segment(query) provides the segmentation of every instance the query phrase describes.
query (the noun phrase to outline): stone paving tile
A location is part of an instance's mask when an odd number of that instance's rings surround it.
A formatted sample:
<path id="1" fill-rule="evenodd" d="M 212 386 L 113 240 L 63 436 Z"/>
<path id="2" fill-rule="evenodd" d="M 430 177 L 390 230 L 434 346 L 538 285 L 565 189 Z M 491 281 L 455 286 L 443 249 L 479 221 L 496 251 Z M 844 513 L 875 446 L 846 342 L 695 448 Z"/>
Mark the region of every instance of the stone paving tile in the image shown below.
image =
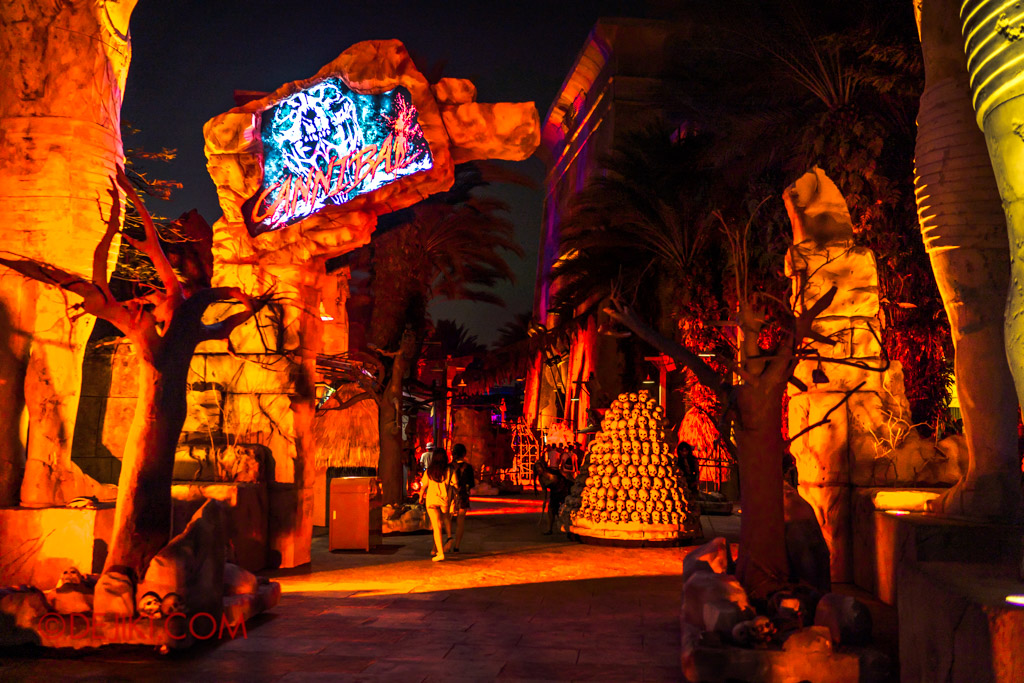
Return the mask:
<path id="1" fill-rule="evenodd" d="M 456 644 L 447 654 L 445 659 L 452 660 L 489 660 L 563 663 L 574 664 L 577 660 L 580 651 L 575 649 L 563 648 L 536 647 Z"/>
<path id="2" fill-rule="evenodd" d="M 679 611 L 683 549 L 621 549 L 581 545 L 539 534 L 535 515 L 476 516 L 468 526 L 464 548 L 473 550 L 442 564 L 429 562 L 430 535 L 387 538 L 387 550 L 369 553 L 328 553 L 325 537 L 315 536 L 313 570 L 278 573 L 284 592 L 279 606 L 249 622 L 245 639 L 207 644 L 163 658 L 150 649 L 102 650 L 89 655 L 48 653 L 35 659 L 0 655 L 0 681 L 169 681 L 283 683 L 330 681 L 569 681 L 574 680 L 679 681 Z"/>

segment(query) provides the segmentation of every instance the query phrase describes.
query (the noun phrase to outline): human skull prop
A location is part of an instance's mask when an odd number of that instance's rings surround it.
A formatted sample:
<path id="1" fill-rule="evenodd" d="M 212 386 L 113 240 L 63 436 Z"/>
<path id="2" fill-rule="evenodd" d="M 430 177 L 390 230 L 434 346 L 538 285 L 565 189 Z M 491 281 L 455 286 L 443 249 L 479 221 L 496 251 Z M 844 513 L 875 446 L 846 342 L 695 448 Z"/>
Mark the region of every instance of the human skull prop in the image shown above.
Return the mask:
<path id="1" fill-rule="evenodd" d="M 169 616 L 173 614 L 184 614 L 187 608 L 185 603 L 181 596 L 172 592 L 164 596 L 161 602 L 161 613 L 165 616 Z"/>
<path id="2" fill-rule="evenodd" d="M 674 524 L 679 524 L 680 520 L 680 516 L 678 512 L 673 510 L 670 514 L 671 523 Z"/>
<path id="3" fill-rule="evenodd" d="M 642 455 L 647 455 L 648 457 L 651 453 L 651 443 L 645 440 L 641 442 Z"/>
<path id="4" fill-rule="evenodd" d="M 639 396 L 637 392 L 630 392 L 628 395 L 629 401 L 633 402 L 634 403 L 638 401 L 639 400 Z"/>
<path id="5" fill-rule="evenodd" d="M 650 490 L 652 487 L 652 480 L 647 476 L 641 476 L 641 485 L 642 489 L 646 490 Z"/>
<path id="6" fill-rule="evenodd" d="M 618 510 L 614 510 L 609 513 L 609 521 L 613 523 L 618 523 L 620 518 L 620 514 Z"/>
<path id="7" fill-rule="evenodd" d="M 646 524 L 651 522 L 651 513 L 644 509 L 639 510 L 639 514 L 641 522 Z"/>
<path id="8" fill-rule="evenodd" d="M 599 520 L 600 523 L 607 523 L 610 518 L 610 512 L 606 510 L 600 511 Z"/>
<path id="9" fill-rule="evenodd" d="M 644 501 L 649 500 L 649 491 L 641 486 L 638 491 L 637 495 L 639 500 Z"/>
<path id="10" fill-rule="evenodd" d="M 629 428 L 627 433 L 630 441 L 635 441 L 638 437 L 638 430 L 635 426 Z"/>
<path id="11" fill-rule="evenodd" d="M 658 524 L 662 524 L 662 511 L 655 510 L 652 514 L 652 519 L 653 523 Z"/>
<path id="12" fill-rule="evenodd" d="M 630 480 L 630 484 L 633 491 L 637 491 L 641 490 L 641 480 L 639 476 L 633 476 Z"/>
<path id="13" fill-rule="evenodd" d="M 76 567 L 72 566 L 63 571 L 57 585 L 58 588 L 66 584 L 84 584 L 84 577 Z"/>
<path id="14" fill-rule="evenodd" d="M 641 455 L 641 464 L 645 466 L 646 466 L 650 464 L 650 456 L 648 455 Z"/>
<path id="15" fill-rule="evenodd" d="M 631 478 L 637 476 L 638 472 L 636 466 L 631 464 L 626 469 L 626 475 Z"/>
<path id="16" fill-rule="evenodd" d="M 648 441 L 649 434 L 647 428 L 640 427 L 637 431 L 638 435 L 638 439 L 643 442 Z"/>
<path id="17" fill-rule="evenodd" d="M 663 478 L 664 478 L 666 474 L 665 467 L 661 465 L 657 465 L 657 476 Z"/>
<path id="18" fill-rule="evenodd" d="M 627 491 L 628 496 L 630 500 L 635 500 L 637 497 L 637 490 L 634 488 L 630 487 Z"/>
<path id="19" fill-rule="evenodd" d="M 159 595 L 155 592 L 149 591 L 142 595 L 138 602 L 137 608 L 140 615 L 146 617 L 153 619 L 158 619 L 162 617 L 162 601 Z"/>
<path id="20" fill-rule="evenodd" d="M 614 491 L 616 500 L 624 500 L 628 495 L 625 489 L 619 488 Z"/>
<path id="21" fill-rule="evenodd" d="M 630 521 L 635 523 L 640 521 L 640 513 L 635 510 L 631 512 L 630 517 Z"/>
<path id="22" fill-rule="evenodd" d="M 635 500 L 627 499 L 624 503 L 624 507 L 627 512 L 633 512 L 635 509 Z"/>
<path id="23" fill-rule="evenodd" d="M 640 453 L 630 453 L 630 462 L 634 467 L 638 467 L 640 464 Z"/>

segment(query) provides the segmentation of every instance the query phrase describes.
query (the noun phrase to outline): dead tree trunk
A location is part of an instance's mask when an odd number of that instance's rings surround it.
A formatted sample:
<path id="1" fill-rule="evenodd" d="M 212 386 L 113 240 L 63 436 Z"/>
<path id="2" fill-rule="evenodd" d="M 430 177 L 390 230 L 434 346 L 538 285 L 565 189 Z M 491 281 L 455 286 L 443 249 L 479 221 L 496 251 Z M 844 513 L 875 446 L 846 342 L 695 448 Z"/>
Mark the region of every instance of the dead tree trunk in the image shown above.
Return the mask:
<path id="1" fill-rule="evenodd" d="M 111 293 L 107 276 L 107 254 L 120 225 L 120 195 L 116 186 L 111 189 L 112 209 L 105 235 L 94 252 L 92 279 L 86 279 L 38 261 L 0 257 L 0 264 L 28 277 L 58 286 L 83 298 L 75 308 L 112 322 L 127 335 L 140 362 L 139 396 L 122 463 L 112 540 L 104 572 L 114 569 L 141 579 L 151 558 L 169 541 L 171 528 L 171 480 L 175 448 L 186 413 L 186 380 L 191 359 L 197 345 L 207 340 L 224 339 L 265 303 L 265 298 L 255 302 L 235 288 L 205 288 L 186 295 L 160 245 L 154 223 L 120 167 L 116 181 L 133 201 L 145 224 L 146 240 L 133 243 L 152 260 L 162 286 L 150 294 L 124 302 L 117 301 Z M 211 303 L 236 299 L 245 308 L 216 323 L 205 324 L 202 318 Z"/>
<path id="2" fill-rule="evenodd" d="M 415 351 L 416 340 L 414 334 L 408 329 L 403 335 L 399 348 L 392 360 L 391 374 L 379 402 L 379 432 L 380 450 L 378 474 L 381 480 L 383 501 L 384 505 L 400 505 L 404 499 L 402 463 L 403 453 L 403 444 L 401 424 L 402 416 L 401 405 L 405 378 L 409 371 Z"/>

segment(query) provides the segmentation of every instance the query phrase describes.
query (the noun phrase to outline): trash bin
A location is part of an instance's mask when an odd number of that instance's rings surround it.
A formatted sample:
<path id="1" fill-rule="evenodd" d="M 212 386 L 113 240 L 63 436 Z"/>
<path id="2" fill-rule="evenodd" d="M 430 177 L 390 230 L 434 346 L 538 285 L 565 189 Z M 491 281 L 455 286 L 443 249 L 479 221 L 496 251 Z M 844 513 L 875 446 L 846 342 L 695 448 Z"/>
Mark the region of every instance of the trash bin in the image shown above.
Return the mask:
<path id="1" fill-rule="evenodd" d="M 330 480 L 330 487 L 329 550 L 356 549 L 369 550 L 371 546 L 382 543 L 382 499 L 381 490 L 378 480 L 373 477 L 340 477 Z"/>

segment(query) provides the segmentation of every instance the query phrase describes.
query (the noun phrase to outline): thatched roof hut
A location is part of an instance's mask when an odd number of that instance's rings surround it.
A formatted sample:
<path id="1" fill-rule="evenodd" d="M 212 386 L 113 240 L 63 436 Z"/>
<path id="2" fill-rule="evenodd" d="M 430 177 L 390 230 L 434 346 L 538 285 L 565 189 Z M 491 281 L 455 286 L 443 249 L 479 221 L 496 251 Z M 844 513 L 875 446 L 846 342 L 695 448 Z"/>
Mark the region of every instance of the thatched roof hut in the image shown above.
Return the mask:
<path id="1" fill-rule="evenodd" d="M 372 400 L 363 400 L 343 410 L 331 409 L 319 411 L 314 421 L 313 430 L 317 448 L 316 465 L 319 470 L 328 467 L 377 467 L 379 456 L 379 440 L 377 404 Z M 339 392 L 338 398 L 343 401 L 356 394 L 359 390 L 342 388 Z"/>

